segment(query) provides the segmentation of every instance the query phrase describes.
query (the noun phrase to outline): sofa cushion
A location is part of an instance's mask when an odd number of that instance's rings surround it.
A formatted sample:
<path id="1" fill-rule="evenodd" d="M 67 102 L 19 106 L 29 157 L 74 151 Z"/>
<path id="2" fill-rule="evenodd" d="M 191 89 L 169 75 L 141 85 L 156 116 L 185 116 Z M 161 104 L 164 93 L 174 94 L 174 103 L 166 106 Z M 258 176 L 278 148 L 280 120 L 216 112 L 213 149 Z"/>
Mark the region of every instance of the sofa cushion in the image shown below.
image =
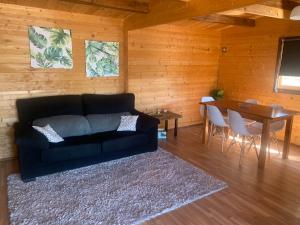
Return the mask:
<path id="1" fill-rule="evenodd" d="M 121 118 L 121 116 L 130 115 L 130 113 L 128 112 L 121 112 L 123 113 L 104 114 L 90 114 L 86 116 L 87 119 L 91 128 L 91 133 L 95 133 L 111 131 L 116 130 L 119 126 Z"/>
<path id="2" fill-rule="evenodd" d="M 135 132 L 121 132 L 111 131 L 109 132 L 105 132 L 97 133 L 92 135 L 88 135 L 73 137 L 67 137 L 64 142 L 56 143 L 49 143 L 49 149 L 43 150 L 42 153 L 42 161 L 49 162 L 59 161 L 64 160 L 81 158 L 86 157 L 93 157 L 91 156 L 99 157 L 100 151 L 108 154 L 112 154 L 115 152 L 124 150 L 133 149 L 138 146 L 147 145 L 148 141 L 148 137 L 146 134 Z"/>
<path id="3" fill-rule="evenodd" d="M 49 96 L 39 97 L 24 99 L 18 99 L 16 102 L 17 109 L 19 121 L 23 123 L 32 123 L 32 121 L 39 118 L 43 118 L 51 116 L 66 115 L 83 115 L 82 98 L 80 95 L 64 95 L 60 96 Z"/>
<path id="4" fill-rule="evenodd" d="M 127 93 L 125 94 L 104 95 L 90 94 L 86 94 L 82 95 L 83 106 L 84 112 L 85 115 L 92 114 L 102 114 L 115 113 L 126 112 L 130 112 L 134 110 L 134 104 L 135 98 L 133 94 Z"/>
<path id="5" fill-rule="evenodd" d="M 64 141 L 64 139 L 58 135 L 49 124 L 44 127 L 34 126 L 31 126 L 36 130 L 42 134 L 47 138 L 49 142 L 54 143 L 56 143 Z"/>
<path id="6" fill-rule="evenodd" d="M 147 145 L 148 141 L 148 137 L 146 134 L 133 132 L 118 132 L 115 136 L 114 138 L 105 140 L 102 143 L 102 152 L 105 153 L 111 153 L 117 151 L 133 148 L 144 145 Z"/>
<path id="7" fill-rule="evenodd" d="M 100 157 L 100 155 L 101 147 L 99 143 L 82 143 L 80 144 L 68 145 L 62 146 L 59 145 L 54 147 L 54 145 L 53 144 L 51 148 L 44 150 L 41 151 L 41 158 L 43 162 L 54 162 L 68 160 L 84 158 L 89 157 Z M 60 142 L 63 143 L 65 142 Z M 59 144 L 61 143 L 56 143 Z"/>
<path id="8" fill-rule="evenodd" d="M 65 137 L 64 142 L 54 143 L 49 143 L 49 149 L 45 150 L 42 151 L 42 160 L 45 161 L 49 161 L 49 162 L 80 158 L 89 157 L 95 156 L 95 157 L 99 156 L 99 155 L 101 151 L 101 147 L 99 135 L 85 135 L 81 136 Z M 106 135 L 111 135 L 107 133 L 106 133 Z"/>
<path id="9" fill-rule="evenodd" d="M 138 116 L 139 115 L 134 115 L 136 116 L 121 116 L 121 121 L 119 126 L 117 130 L 118 131 L 136 131 L 136 127 Z"/>
<path id="10" fill-rule="evenodd" d="M 66 138 L 64 137 L 79 136 L 86 135 L 91 133 L 91 129 L 88 121 L 84 116 L 76 115 L 64 115 L 60 116 L 55 116 L 38 119 L 33 121 L 33 125 L 36 126 L 46 126 L 48 123 L 61 137 Z"/>

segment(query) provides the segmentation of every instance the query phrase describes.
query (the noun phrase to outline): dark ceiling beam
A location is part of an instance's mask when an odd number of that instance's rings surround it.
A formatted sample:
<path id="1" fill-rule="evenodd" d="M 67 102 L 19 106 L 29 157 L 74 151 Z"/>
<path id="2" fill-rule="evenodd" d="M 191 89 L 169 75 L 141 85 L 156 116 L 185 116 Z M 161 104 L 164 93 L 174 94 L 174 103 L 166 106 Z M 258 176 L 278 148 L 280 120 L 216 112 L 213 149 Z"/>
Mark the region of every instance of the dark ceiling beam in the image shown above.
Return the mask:
<path id="1" fill-rule="evenodd" d="M 151 0 L 151 11 L 147 14 L 140 15 L 134 14 L 124 20 L 124 26 L 126 30 L 131 30 L 140 29 L 145 27 L 149 27 L 157 25 L 169 23 L 181 20 L 190 19 L 199 16 L 203 16 L 207 15 L 214 14 L 228 10 L 239 8 L 250 5 L 260 3 L 263 1 L 259 0 L 197 0 L 191 0 L 187 2 L 176 1 L 168 0 Z"/>
<path id="2" fill-rule="evenodd" d="M 203 16 L 193 18 L 194 20 L 203 21 L 214 23 L 226 24 L 227 25 L 242 26 L 253 27 L 256 25 L 255 20 L 246 18 L 236 17 L 223 15 L 215 14 L 211 14 L 213 15 Z"/>
<path id="3" fill-rule="evenodd" d="M 149 13 L 149 5 L 147 2 L 134 0 L 92 0 L 88 1 L 80 0 L 61 0 L 59 1 L 66 2 L 96 7 L 100 7 L 118 10 L 127 11 L 137 13 L 142 13 L 144 14 Z"/>

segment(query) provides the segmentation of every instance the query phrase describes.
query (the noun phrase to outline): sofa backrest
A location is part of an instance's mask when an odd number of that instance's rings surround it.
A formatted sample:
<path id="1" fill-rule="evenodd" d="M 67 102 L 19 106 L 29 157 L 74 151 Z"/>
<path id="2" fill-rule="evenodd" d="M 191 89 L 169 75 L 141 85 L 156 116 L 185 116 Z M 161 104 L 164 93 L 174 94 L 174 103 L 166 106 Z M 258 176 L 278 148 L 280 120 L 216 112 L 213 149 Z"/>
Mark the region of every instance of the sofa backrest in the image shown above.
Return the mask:
<path id="1" fill-rule="evenodd" d="M 134 110 L 135 98 L 134 94 L 128 93 L 124 94 L 119 94 L 105 95 L 93 94 L 73 95 L 51 96 L 39 97 L 24 99 L 18 99 L 16 102 L 18 116 L 20 123 L 30 123 L 34 120 L 47 117 L 63 115 L 78 115 L 99 114 L 122 113 L 127 112 L 131 112 Z"/>
<path id="2" fill-rule="evenodd" d="M 82 95 L 84 113 L 85 115 L 92 114 L 103 114 L 116 113 L 131 112 L 134 110 L 135 98 L 134 94 L 128 93 L 124 94 L 105 95 L 91 94 L 86 94 Z"/>
<path id="3" fill-rule="evenodd" d="M 18 99 L 16 102 L 17 109 L 19 121 L 23 123 L 29 123 L 36 119 L 53 116 L 64 115 L 83 115 L 82 98 L 80 95 L 64 95 L 60 96 L 53 96 L 39 97 L 24 99 Z"/>

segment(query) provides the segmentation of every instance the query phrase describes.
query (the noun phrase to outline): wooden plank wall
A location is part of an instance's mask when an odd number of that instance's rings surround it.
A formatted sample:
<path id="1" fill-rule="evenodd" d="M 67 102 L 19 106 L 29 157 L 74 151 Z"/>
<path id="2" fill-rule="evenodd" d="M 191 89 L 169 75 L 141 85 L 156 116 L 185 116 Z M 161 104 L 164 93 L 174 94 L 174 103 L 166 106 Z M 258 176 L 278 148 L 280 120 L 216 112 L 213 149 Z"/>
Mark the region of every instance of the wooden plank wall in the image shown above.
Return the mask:
<path id="1" fill-rule="evenodd" d="M 158 108 L 171 110 L 182 114 L 183 118 L 179 120 L 179 126 L 183 126 L 200 123 L 199 106 L 199 101 L 201 96 L 208 95 L 211 89 L 216 88 L 220 45 L 220 32 L 216 31 L 202 30 L 198 30 L 193 27 L 189 28 L 175 25 L 161 25 L 155 27 L 142 29 L 128 32 L 128 90 L 136 94 L 136 103 L 138 109 L 149 112 L 154 111 Z"/>
<path id="2" fill-rule="evenodd" d="M 25 98 L 34 96 L 66 94 L 95 93 L 119 93 L 124 92 L 123 57 L 123 21 L 118 19 L 108 18 L 97 16 L 93 16 L 33 8 L 0 4 L 0 83 L 0 158 L 7 158 L 16 156 L 16 152 L 13 143 L 13 132 L 12 125 L 16 120 L 15 100 L 19 98 Z M 59 27 L 72 30 L 73 54 L 74 66 L 72 70 L 54 69 L 30 69 L 29 46 L 28 36 L 27 33 L 28 25 L 44 26 L 49 27 Z M 84 40 L 96 40 L 119 41 L 121 48 L 120 58 L 121 70 L 121 77 L 89 79 L 85 77 L 85 61 Z"/>
<path id="3" fill-rule="evenodd" d="M 257 28 L 232 28 L 222 33 L 222 46 L 227 47 L 228 52 L 221 55 L 220 60 L 219 79 L 218 86 L 224 88 L 226 97 L 231 99 L 244 100 L 248 98 L 253 98 L 258 99 L 260 103 L 265 104 L 276 103 L 281 104 L 287 108 L 300 111 L 300 95 L 295 95 L 279 93 L 273 93 L 273 87 L 274 77 L 277 58 L 277 53 L 279 38 L 286 36 L 300 36 L 300 24 L 296 22 L 290 22 L 282 20 L 277 20 L 264 18 L 257 20 Z M 293 143 L 300 145 L 300 117 L 296 117 L 294 122 L 292 140 Z"/>

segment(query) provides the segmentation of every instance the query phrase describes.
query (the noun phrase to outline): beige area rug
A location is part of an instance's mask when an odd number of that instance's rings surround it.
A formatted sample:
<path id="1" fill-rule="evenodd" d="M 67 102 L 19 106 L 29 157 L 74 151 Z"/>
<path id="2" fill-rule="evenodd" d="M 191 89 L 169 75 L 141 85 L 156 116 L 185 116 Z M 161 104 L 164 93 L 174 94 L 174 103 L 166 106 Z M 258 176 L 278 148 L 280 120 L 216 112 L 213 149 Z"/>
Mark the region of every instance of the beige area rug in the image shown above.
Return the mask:
<path id="1" fill-rule="evenodd" d="M 157 151 L 143 154 L 95 165 L 37 178 L 34 182 L 24 183 L 17 174 L 8 177 L 8 193 L 11 225 L 118 225 L 125 225 L 138 224 L 162 214 L 170 211 L 219 191 L 226 187 L 225 183 L 211 176 L 202 170 L 182 160 L 162 148 Z"/>

